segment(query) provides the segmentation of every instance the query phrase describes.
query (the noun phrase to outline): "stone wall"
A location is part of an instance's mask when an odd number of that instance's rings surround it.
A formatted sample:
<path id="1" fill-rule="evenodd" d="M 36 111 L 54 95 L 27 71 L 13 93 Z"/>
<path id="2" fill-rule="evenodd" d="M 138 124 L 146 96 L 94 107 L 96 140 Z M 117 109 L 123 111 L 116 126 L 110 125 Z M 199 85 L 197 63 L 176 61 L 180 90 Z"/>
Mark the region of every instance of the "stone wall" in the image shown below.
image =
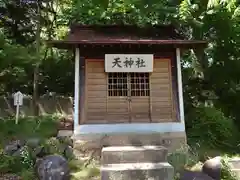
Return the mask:
<path id="1" fill-rule="evenodd" d="M 42 115 L 47 114 L 62 113 L 60 114 L 72 115 L 73 111 L 73 98 L 71 97 L 50 97 L 44 96 L 46 97 L 40 97 L 39 104 L 40 114 Z M 14 117 L 16 109 L 13 103 L 13 98 L 5 97 L 0 97 L 0 117 L 5 117 L 13 115 Z M 24 105 L 20 107 L 20 114 L 26 116 L 31 116 L 33 111 L 32 97 L 24 97 L 23 104 Z"/>

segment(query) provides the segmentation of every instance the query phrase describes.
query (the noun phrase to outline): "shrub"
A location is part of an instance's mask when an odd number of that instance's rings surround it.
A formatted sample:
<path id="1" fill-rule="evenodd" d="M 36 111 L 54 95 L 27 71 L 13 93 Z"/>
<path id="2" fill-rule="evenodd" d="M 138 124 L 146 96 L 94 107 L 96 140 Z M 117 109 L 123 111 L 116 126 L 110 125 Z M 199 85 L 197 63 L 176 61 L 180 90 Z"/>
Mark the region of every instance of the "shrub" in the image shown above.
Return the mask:
<path id="1" fill-rule="evenodd" d="M 53 138 L 46 139 L 46 140 L 43 144 L 43 146 L 46 152 L 46 154 L 50 155 L 51 154 L 65 155 L 63 153 L 63 149 L 64 147 L 57 138 L 51 137 Z"/>
<path id="2" fill-rule="evenodd" d="M 34 162 L 27 148 L 28 147 L 24 147 L 19 156 L 13 156 L 5 154 L 2 150 L 2 152 L 0 152 L 0 172 L 3 173 L 18 173 L 25 169 L 28 169 L 33 167 Z"/>
<path id="3" fill-rule="evenodd" d="M 234 136 L 236 137 L 236 129 L 231 118 L 225 117 L 223 113 L 219 110 L 213 107 L 210 107 L 200 106 L 191 111 L 190 113 L 186 114 L 186 125 L 187 135 L 189 139 L 189 143 L 193 142 L 205 147 L 212 148 L 219 148 L 217 147 L 226 148 L 231 148 L 235 146 L 236 146 L 236 142 Z"/>
<path id="4" fill-rule="evenodd" d="M 186 145 L 180 148 L 175 150 L 175 151 L 168 154 L 168 162 L 174 167 L 174 171 L 178 173 L 179 172 L 184 169 L 187 168 L 191 167 L 195 165 L 199 162 L 199 158 L 198 153 L 195 152 L 190 146 Z"/>

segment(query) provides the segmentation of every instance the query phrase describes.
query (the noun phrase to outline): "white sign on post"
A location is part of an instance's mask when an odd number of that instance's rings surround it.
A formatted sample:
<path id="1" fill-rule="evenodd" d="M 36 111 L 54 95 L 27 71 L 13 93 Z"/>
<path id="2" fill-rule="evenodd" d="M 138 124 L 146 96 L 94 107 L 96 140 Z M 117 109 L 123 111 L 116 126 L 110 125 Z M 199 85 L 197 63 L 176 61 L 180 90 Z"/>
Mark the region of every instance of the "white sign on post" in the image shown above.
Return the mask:
<path id="1" fill-rule="evenodd" d="M 153 54 L 105 54 L 105 72 L 152 72 L 153 70 Z"/>
<path id="2" fill-rule="evenodd" d="M 21 107 L 23 104 L 23 94 L 19 91 L 15 93 L 14 92 L 13 98 L 14 96 L 14 106 L 16 106 L 16 119 L 15 123 L 18 124 L 19 112 L 20 105 Z"/>

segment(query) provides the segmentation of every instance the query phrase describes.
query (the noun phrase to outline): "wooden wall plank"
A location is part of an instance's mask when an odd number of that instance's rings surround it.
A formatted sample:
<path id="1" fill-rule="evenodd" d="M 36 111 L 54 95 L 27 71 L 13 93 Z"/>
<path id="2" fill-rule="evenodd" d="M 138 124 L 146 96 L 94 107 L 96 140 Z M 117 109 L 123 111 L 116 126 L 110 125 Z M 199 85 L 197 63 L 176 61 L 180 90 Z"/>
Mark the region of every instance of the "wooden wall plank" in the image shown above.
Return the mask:
<path id="1" fill-rule="evenodd" d="M 151 116 L 152 122 L 171 122 L 176 121 L 174 114 L 172 87 L 172 80 L 171 63 L 171 59 L 155 59 L 154 62 L 154 67 L 153 72 L 151 75 L 151 109 L 152 107 Z"/>
<path id="2" fill-rule="evenodd" d="M 104 61 L 94 60 L 87 59 L 86 66 L 86 74 L 87 72 L 86 81 L 87 89 L 86 93 L 87 97 L 86 107 L 87 105 L 86 116 L 86 121 L 83 123 L 88 123 L 92 122 L 99 123 L 104 123 L 106 122 L 107 112 L 107 108 L 106 103 L 107 99 L 106 95 L 107 87 L 107 83 L 106 74 L 104 71 Z"/>

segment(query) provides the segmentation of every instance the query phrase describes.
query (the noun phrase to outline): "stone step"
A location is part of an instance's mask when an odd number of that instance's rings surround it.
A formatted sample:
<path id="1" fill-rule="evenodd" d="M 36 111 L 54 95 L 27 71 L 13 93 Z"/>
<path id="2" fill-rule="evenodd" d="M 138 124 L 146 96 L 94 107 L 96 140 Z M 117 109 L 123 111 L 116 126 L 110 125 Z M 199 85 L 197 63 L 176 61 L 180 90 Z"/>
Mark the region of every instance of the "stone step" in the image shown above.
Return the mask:
<path id="1" fill-rule="evenodd" d="M 168 163 L 167 162 L 163 162 L 161 163 L 131 163 L 117 164 L 113 164 L 103 165 L 101 168 L 101 180 L 173 180 L 174 174 L 174 170 L 172 166 Z"/>
<path id="2" fill-rule="evenodd" d="M 234 159 L 230 159 L 228 162 L 231 167 L 235 169 L 240 169 L 240 158 L 232 158 Z"/>
<path id="3" fill-rule="evenodd" d="M 168 151 L 166 147 L 160 146 L 117 146 L 113 147 L 106 147 L 102 149 L 102 158 L 101 160 L 103 165 L 106 164 L 110 164 L 129 163 L 138 163 L 151 162 L 151 163 L 166 162 L 167 160 L 167 155 Z"/>
<path id="4" fill-rule="evenodd" d="M 239 178 L 240 178 L 240 169 L 231 169 L 232 172 Z"/>
<path id="5" fill-rule="evenodd" d="M 233 158 L 229 160 L 228 163 L 230 165 L 231 169 L 239 179 L 240 177 L 240 158 Z"/>

